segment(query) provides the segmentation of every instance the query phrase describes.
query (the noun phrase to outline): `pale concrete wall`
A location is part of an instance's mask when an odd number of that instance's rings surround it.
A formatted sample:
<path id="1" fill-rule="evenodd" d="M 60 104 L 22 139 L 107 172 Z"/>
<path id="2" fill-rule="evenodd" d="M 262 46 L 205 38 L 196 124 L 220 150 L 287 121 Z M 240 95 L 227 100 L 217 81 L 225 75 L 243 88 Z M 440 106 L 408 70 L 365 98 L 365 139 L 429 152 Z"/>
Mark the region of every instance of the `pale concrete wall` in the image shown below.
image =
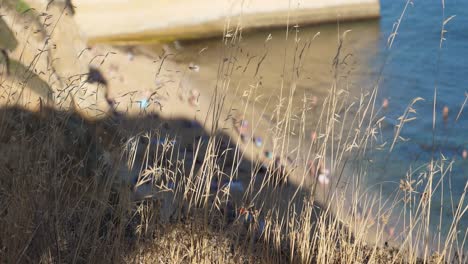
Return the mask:
<path id="1" fill-rule="evenodd" d="M 249 0 L 243 1 L 235 0 L 100 0 L 74 0 L 73 2 L 76 7 L 76 21 L 90 42 L 106 41 L 121 42 L 148 42 L 221 35 L 229 21 L 230 28 L 240 25 L 245 29 L 261 27 L 281 26 L 288 24 L 301 24 L 320 23 L 341 20 L 352 20 L 379 17 L 380 12 L 379 0 Z"/>

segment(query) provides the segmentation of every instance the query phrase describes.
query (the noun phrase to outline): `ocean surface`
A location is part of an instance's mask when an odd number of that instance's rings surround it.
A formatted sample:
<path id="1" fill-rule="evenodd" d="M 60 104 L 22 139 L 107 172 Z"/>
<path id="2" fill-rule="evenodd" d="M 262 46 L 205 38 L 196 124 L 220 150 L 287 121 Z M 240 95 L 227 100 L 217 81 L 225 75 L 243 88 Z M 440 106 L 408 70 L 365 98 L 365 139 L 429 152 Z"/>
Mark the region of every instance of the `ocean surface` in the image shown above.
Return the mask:
<path id="1" fill-rule="evenodd" d="M 388 38 L 394 30 L 394 25 L 403 11 L 406 1 L 388 1 L 381 1 L 382 16 L 380 24 L 379 50 L 375 55 L 370 64 L 373 71 L 373 81 L 380 77 L 379 88 L 380 101 L 387 97 L 389 105 L 384 114 L 390 124 L 382 130 L 383 138 L 391 138 L 395 133 L 394 125 L 399 123 L 398 119 L 414 98 L 420 97 L 424 99 L 415 103 L 413 107 L 416 112 L 409 115 L 417 118 L 404 125 L 400 133 L 406 142 L 399 141 L 392 151 L 375 152 L 374 162 L 369 175 L 368 184 L 380 184 L 385 195 L 389 195 L 399 184 L 400 179 L 410 176 L 415 180 L 415 191 L 423 194 L 422 185 L 416 187 L 417 182 L 427 183 L 427 163 L 432 159 L 444 162 L 434 166 L 435 174 L 432 188 L 434 192 L 431 207 L 431 228 L 434 234 L 447 234 L 454 219 L 454 212 L 458 207 L 466 208 L 468 202 L 459 203 L 461 197 L 466 190 L 468 181 L 468 159 L 463 159 L 463 152 L 468 150 L 468 110 L 463 105 L 468 96 L 468 65 L 466 58 L 468 51 L 468 1 L 445 1 L 445 9 L 442 5 L 442 1 L 415 1 L 409 5 L 402 19 L 392 47 L 388 47 Z M 458 226 L 461 238 L 466 235 L 468 224 L 468 215 L 464 214 Z M 449 110 L 448 115 L 444 121 L 443 113 L 445 106 Z M 443 39 L 441 44 L 441 30 L 445 20 Z M 382 75 L 378 72 L 383 67 Z"/>
<path id="2" fill-rule="evenodd" d="M 459 202 L 467 187 L 468 177 L 468 159 L 463 159 L 463 151 L 468 149 L 468 106 L 462 107 L 468 95 L 468 1 L 445 1 L 445 9 L 440 1 L 412 1 L 405 9 L 406 1 L 383 0 L 381 4 L 381 20 L 311 26 L 291 25 L 286 34 L 286 28 L 270 29 L 244 34 L 236 39 L 214 39 L 185 43 L 176 43 L 174 48 L 179 61 L 197 66 L 196 73 L 189 73 L 191 80 L 203 85 L 221 86 L 222 80 L 229 80 L 229 86 L 234 90 L 255 88 L 255 103 L 266 113 L 276 113 L 280 96 L 292 98 L 293 112 L 300 114 L 305 105 L 313 104 L 307 111 L 305 122 L 306 135 L 316 131 L 322 105 L 336 79 L 340 83 L 339 88 L 346 90 L 351 101 L 358 101 L 360 97 L 378 87 L 375 111 L 385 119 L 379 127 L 375 142 L 358 162 L 365 165 L 364 187 L 370 192 L 377 193 L 389 201 L 402 198 L 401 181 L 412 181 L 413 213 L 417 212 L 417 205 L 424 196 L 424 188 L 432 178 L 432 200 L 430 209 L 431 215 L 428 228 L 433 231 L 433 241 L 436 245 L 438 237 L 446 237 L 453 223 L 455 210 L 468 206 L 468 201 Z M 468 227 L 468 217 L 466 213 L 458 222 L 458 237 L 463 238 Z M 409 203 L 400 202 L 394 210 L 399 217 L 409 210 Z M 409 120 L 398 129 L 401 117 L 415 98 L 419 98 L 405 118 Z M 338 50 L 340 54 L 339 73 L 336 74 L 335 60 Z M 389 39 L 392 34 L 396 36 L 390 48 Z M 445 107 L 449 110 L 445 120 L 442 113 Z M 428 177 L 432 160 L 433 177 Z M 441 44 L 441 30 L 445 20 L 443 39 Z M 386 101 L 388 107 L 379 107 Z M 397 22 L 402 18 L 396 32 Z"/>

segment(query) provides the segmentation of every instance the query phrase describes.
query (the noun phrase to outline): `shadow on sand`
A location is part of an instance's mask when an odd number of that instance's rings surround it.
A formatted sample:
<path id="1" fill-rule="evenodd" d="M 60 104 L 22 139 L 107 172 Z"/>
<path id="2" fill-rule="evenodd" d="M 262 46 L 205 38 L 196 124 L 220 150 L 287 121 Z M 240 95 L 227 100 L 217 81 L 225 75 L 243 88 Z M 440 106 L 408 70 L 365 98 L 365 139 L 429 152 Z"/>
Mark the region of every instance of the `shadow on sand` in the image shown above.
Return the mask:
<path id="1" fill-rule="evenodd" d="M 290 258 L 288 247 L 276 248 L 263 242 L 268 218 L 287 219 L 289 207 L 294 206 L 299 215 L 306 196 L 302 195 L 293 196 L 296 187 L 278 184 L 274 179 L 282 176 L 272 167 L 262 167 L 239 156 L 239 151 L 227 136 L 219 133 L 211 137 L 200 125 L 189 120 L 167 120 L 155 115 L 131 117 L 121 115 L 90 122 L 75 113 L 44 108 L 35 113 L 17 107 L 0 109 L 0 141 L 2 152 L 0 162 L 0 262 L 40 262 L 45 256 L 56 262 L 121 262 L 124 255 L 131 256 L 133 251 L 138 252 L 139 248 L 151 246 L 155 238 L 161 237 L 175 226 L 188 223 L 198 231 L 205 230 L 229 240 L 233 256 L 246 255 L 257 259 L 268 254 L 269 259 L 280 262 Z M 278 216 L 265 215 L 275 207 Z M 318 205 L 314 215 L 319 216 L 320 210 Z"/>

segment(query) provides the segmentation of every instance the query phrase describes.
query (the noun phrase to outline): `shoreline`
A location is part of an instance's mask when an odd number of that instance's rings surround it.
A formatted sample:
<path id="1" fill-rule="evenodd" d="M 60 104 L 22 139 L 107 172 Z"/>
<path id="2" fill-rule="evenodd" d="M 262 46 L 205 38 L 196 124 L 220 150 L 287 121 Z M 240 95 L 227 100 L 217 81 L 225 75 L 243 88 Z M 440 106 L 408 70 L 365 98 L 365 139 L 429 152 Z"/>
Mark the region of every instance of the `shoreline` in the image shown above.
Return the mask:
<path id="1" fill-rule="evenodd" d="M 292 26 L 297 24 L 306 25 L 329 23 L 336 21 L 344 22 L 348 21 L 376 19 L 380 17 L 380 5 L 378 0 L 357 1 L 349 0 L 344 4 L 341 0 L 327 1 L 306 1 L 299 3 L 278 2 L 274 4 L 264 0 L 258 0 L 250 2 L 245 6 L 241 4 L 233 4 L 228 1 L 222 0 L 214 3 L 210 1 L 200 1 L 189 10 L 185 3 L 174 1 L 169 4 L 154 6 L 148 3 L 131 4 L 98 2 L 83 0 L 76 0 L 77 12 L 76 17 L 78 26 L 85 33 L 89 43 L 94 44 L 104 42 L 119 45 L 150 43 L 157 43 L 178 40 L 206 38 L 211 36 L 229 34 L 241 28 L 245 31 L 261 28 L 271 28 L 284 27 L 289 24 Z M 116 17 L 121 18 L 111 25 L 95 23 L 98 19 L 111 20 Z"/>

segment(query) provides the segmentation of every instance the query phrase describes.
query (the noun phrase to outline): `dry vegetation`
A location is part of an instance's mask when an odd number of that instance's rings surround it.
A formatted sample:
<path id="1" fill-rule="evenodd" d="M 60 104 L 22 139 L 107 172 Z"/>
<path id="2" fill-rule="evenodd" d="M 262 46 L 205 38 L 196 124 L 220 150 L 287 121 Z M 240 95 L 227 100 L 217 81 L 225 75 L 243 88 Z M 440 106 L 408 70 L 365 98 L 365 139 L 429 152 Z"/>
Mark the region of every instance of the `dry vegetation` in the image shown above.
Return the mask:
<path id="1" fill-rule="evenodd" d="M 301 124 L 311 110 L 305 107 L 298 111 L 292 100 L 294 85 L 276 100 L 277 110 L 272 119 L 271 135 L 276 143 L 271 155 L 284 158 L 296 147 L 302 150 L 295 165 L 247 158 L 241 138 L 231 138 L 222 132 L 229 96 L 236 93 L 229 82 L 234 66 L 225 61 L 220 67 L 219 86 L 212 97 L 209 114 L 213 126 L 205 129 L 190 125 L 182 140 L 176 137 L 173 128 L 184 127 L 190 120 L 161 118 L 153 113 L 131 118 L 123 113 L 109 112 L 105 117 L 91 122 L 77 114 L 74 109 L 60 110 L 41 104 L 37 111 L 33 112 L 17 105 L 5 104 L 0 112 L 0 263 L 292 263 L 466 263 L 466 227 L 459 226 L 459 220 L 466 216 L 468 183 L 460 200 L 452 201 L 455 213 L 447 221 L 451 223 L 450 233 L 441 235 L 436 245 L 428 242 L 434 235 L 429 223 L 432 195 L 450 169 L 450 160 L 427 160 L 427 166 L 417 174 L 410 172 L 403 178 L 397 195 L 391 200 L 367 193 L 359 184 L 366 173 L 366 162 L 360 162 L 370 150 L 386 144 L 379 140 L 378 133 L 384 119 L 377 103 L 378 85 L 372 90 L 364 92 L 357 98 L 351 98 L 340 76 L 343 56 L 339 47 L 333 67 L 336 78 L 319 112 L 317 123 L 317 137 L 312 143 Z M 402 144 L 399 133 L 413 118 L 415 99 L 403 112 L 394 137 L 387 145 L 387 152 L 396 144 Z M 324 161 L 333 173 L 332 188 L 326 191 L 316 178 Z M 240 39 L 235 36 L 224 39 L 230 58 L 235 58 Z M 292 56 L 297 60 L 288 83 L 295 83 L 296 70 L 300 68 L 302 42 L 298 44 L 297 51 Z M 309 178 L 297 184 L 287 177 Z M 396 225 L 395 237 L 389 236 L 389 228 Z M 239 182 L 245 185 L 241 190 L 233 187 Z M 339 40 L 345 45 L 344 33 Z M 254 85 L 248 94 L 255 94 Z M 397 32 L 390 39 L 390 47 Z M 252 108 L 246 104 L 244 112 Z M 304 99 L 304 106 L 311 104 Z M 263 110 L 255 115 L 263 116 Z M 316 166 L 311 168 L 310 159 Z"/>

